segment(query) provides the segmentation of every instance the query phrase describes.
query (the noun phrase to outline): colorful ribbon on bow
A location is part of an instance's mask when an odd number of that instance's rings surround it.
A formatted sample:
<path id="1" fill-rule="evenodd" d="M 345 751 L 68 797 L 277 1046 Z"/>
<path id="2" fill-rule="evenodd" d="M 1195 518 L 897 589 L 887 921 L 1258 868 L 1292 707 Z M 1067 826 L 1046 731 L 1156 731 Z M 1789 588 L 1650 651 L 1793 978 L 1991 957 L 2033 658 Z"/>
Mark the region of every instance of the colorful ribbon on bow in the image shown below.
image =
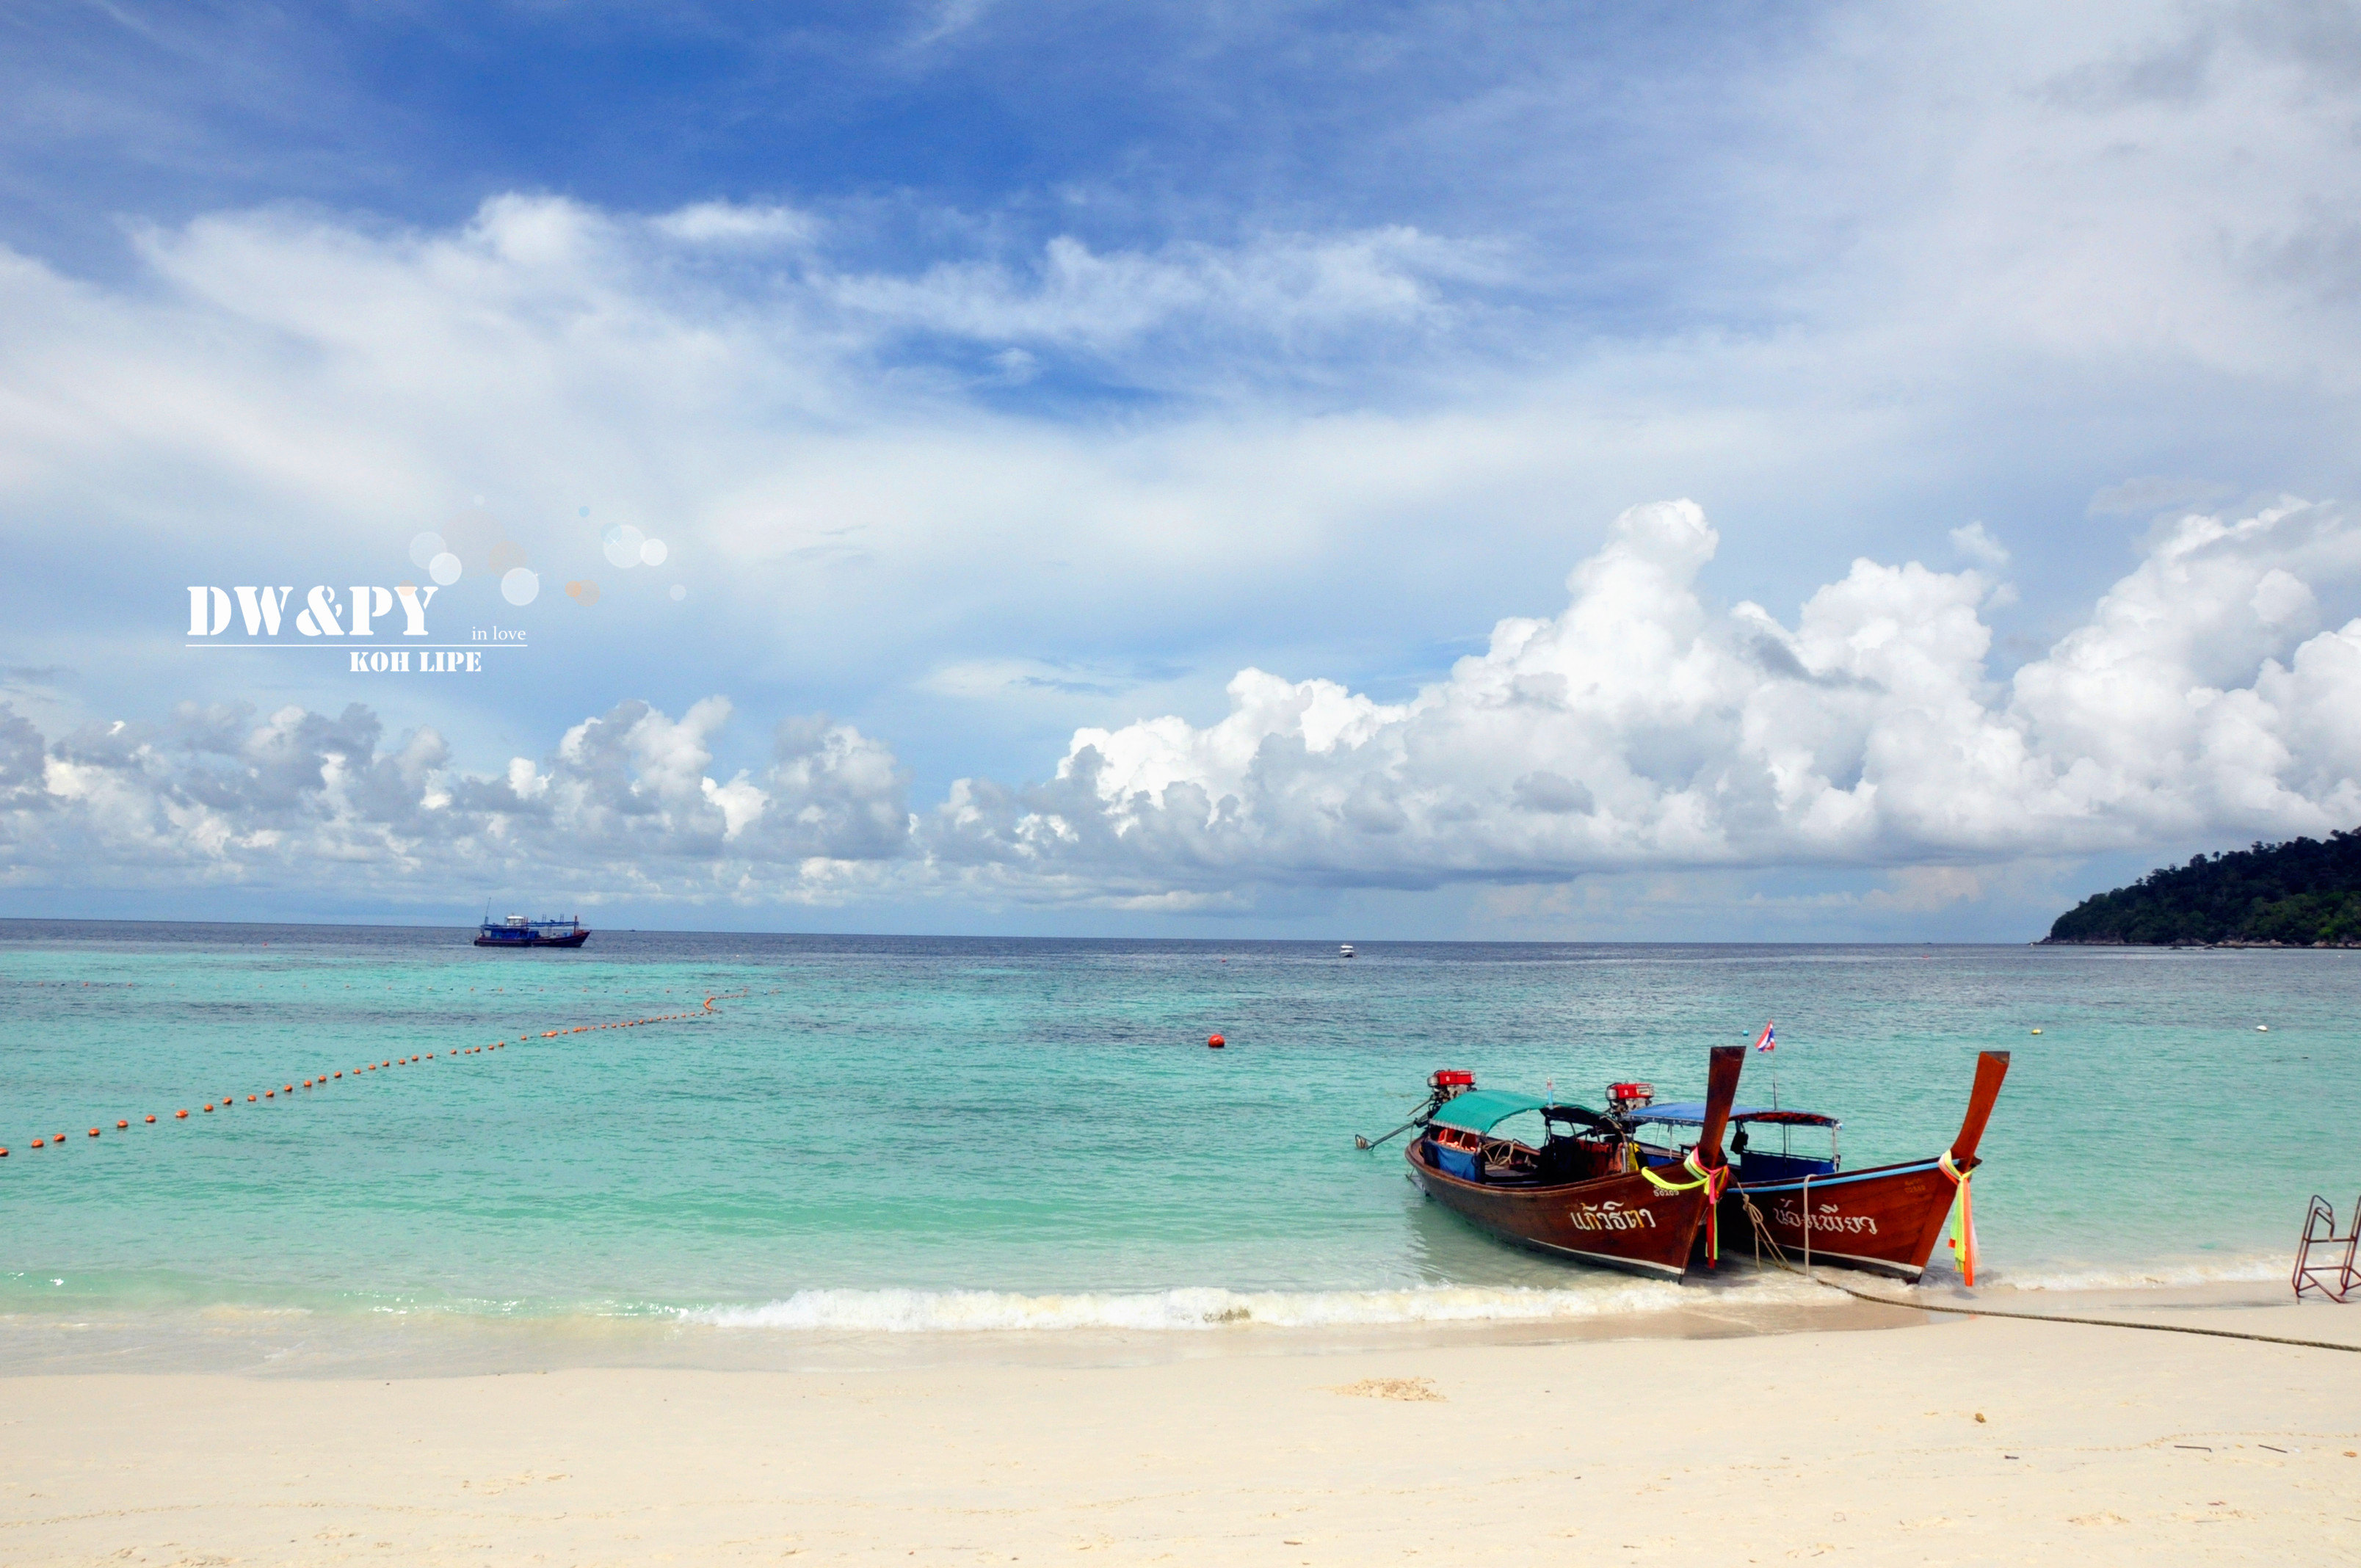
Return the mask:
<path id="1" fill-rule="evenodd" d="M 1706 1190 L 1708 1267 L 1717 1266 L 1719 1258 L 1718 1215 L 1719 1201 L 1728 1183 L 1730 1168 L 1727 1164 L 1708 1169 L 1698 1164 L 1696 1152 L 1693 1148 L 1682 1160 L 1681 1167 L 1696 1179 L 1683 1183 L 1660 1176 L 1642 1163 L 1639 1170 L 1659 1190 L 1668 1193 L 1686 1192 L 1702 1187 Z"/>
<path id="2" fill-rule="evenodd" d="M 1954 1254 L 1968 1287 L 1974 1287 L 1977 1241 L 1972 1214 L 1971 1170 L 1962 1171 L 1955 1165 L 1948 1149 L 1938 1158 L 1938 1168 L 1958 1188 L 1958 1199 L 1948 1245 Z"/>

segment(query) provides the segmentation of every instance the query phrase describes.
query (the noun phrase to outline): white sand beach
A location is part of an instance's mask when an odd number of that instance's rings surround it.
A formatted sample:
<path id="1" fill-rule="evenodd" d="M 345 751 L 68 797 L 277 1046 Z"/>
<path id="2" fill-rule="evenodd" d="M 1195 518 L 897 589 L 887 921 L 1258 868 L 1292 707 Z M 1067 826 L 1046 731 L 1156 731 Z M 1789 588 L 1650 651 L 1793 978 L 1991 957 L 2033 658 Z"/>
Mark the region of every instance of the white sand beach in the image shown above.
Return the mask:
<path id="1" fill-rule="evenodd" d="M 2361 1355 L 2176 1334 L 1985 1319 L 1924 1319 L 1896 1329 L 1705 1338 L 1342 1348 L 1312 1333 L 1241 1339 L 1242 1351 L 1086 1366 L 1012 1364 L 1006 1356 L 818 1371 L 574 1368 L 487 1376 L 329 1379 L 176 1374 L 20 1376 L 0 1385 L 0 1563 L 1156 1563 L 1319 1564 L 1377 1562 L 1697 1563 L 2325 1563 L 2361 1560 Z M 2287 1307 L 2151 1311 L 2158 1320 L 2361 1343 L 2361 1310 Z"/>

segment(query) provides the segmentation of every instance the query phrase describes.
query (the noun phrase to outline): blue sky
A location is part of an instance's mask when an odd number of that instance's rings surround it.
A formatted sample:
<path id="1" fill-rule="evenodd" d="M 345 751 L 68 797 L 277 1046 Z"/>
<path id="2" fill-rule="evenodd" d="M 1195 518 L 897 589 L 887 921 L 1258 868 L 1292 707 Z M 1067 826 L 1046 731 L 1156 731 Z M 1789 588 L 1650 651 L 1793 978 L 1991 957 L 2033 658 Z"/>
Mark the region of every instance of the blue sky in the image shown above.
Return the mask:
<path id="1" fill-rule="evenodd" d="M 2072 897 L 2190 850 L 2355 824 L 2351 727 L 2335 698 L 2356 598 L 2347 532 L 2361 243 L 2352 221 L 2361 27 L 2347 6 L 1813 7 L 1021 5 L 914 6 L 18 6 L 0 27 L 0 521 L 19 586 L 0 644 L 14 744 L 0 906 L 13 912 L 437 916 L 492 898 L 581 900 L 626 923 L 852 928 L 1581 937 L 2029 937 Z M 185 585 L 397 581 L 424 532 L 479 542 L 445 609 L 526 629 L 533 647 L 481 676 L 426 685 L 355 677 L 325 652 L 184 649 Z M 600 536 L 623 524 L 666 542 L 662 567 L 611 568 Z M 531 605 L 504 605 L 489 551 L 504 541 L 545 585 Z"/>

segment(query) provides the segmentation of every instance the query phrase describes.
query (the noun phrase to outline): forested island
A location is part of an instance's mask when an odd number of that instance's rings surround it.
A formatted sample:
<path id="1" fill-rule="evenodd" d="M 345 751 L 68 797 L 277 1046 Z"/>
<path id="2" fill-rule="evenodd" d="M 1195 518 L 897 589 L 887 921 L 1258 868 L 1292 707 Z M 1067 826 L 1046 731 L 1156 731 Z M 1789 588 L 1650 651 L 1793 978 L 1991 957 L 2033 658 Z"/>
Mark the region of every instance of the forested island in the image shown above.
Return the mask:
<path id="1" fill-rule="evenodd" d="M 2304 839 L 2194 858 L 2185 865 L 2161 868 L 2133 884 L 2092 896 L 2059 918 L 2045 940 L 2051 943 L 2268 946 L 2361 946 L 2361 830 L 2333 832 L 2325 841 Z"/>

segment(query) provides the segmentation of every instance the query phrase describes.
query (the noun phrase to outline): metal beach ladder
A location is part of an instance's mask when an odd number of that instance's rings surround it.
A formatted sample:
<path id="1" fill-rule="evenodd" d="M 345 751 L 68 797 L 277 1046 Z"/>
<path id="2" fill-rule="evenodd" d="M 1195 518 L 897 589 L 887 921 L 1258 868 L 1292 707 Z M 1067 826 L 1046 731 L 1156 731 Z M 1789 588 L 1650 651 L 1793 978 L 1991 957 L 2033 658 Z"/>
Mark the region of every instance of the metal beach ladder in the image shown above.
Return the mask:
<path id="1" fill-rule="evenodd" d="M 2291 1278 L 2295 1294 L 2299 1300 L 2309 1288 L 2342 1304 L 2361 1282 L 2361 1272 L 2356 1269 L 2356 1246 L 2361 1246 L 2361 1201 L 2357 1199 L 2354 1226 L 2344 1234 L 2337 1234 L 2335 1211 L 2323 1197 L 2315 1193 L 2311 1199 Z M 2316 1250 L 2334 1261 L 2313 1262 Z"/>

